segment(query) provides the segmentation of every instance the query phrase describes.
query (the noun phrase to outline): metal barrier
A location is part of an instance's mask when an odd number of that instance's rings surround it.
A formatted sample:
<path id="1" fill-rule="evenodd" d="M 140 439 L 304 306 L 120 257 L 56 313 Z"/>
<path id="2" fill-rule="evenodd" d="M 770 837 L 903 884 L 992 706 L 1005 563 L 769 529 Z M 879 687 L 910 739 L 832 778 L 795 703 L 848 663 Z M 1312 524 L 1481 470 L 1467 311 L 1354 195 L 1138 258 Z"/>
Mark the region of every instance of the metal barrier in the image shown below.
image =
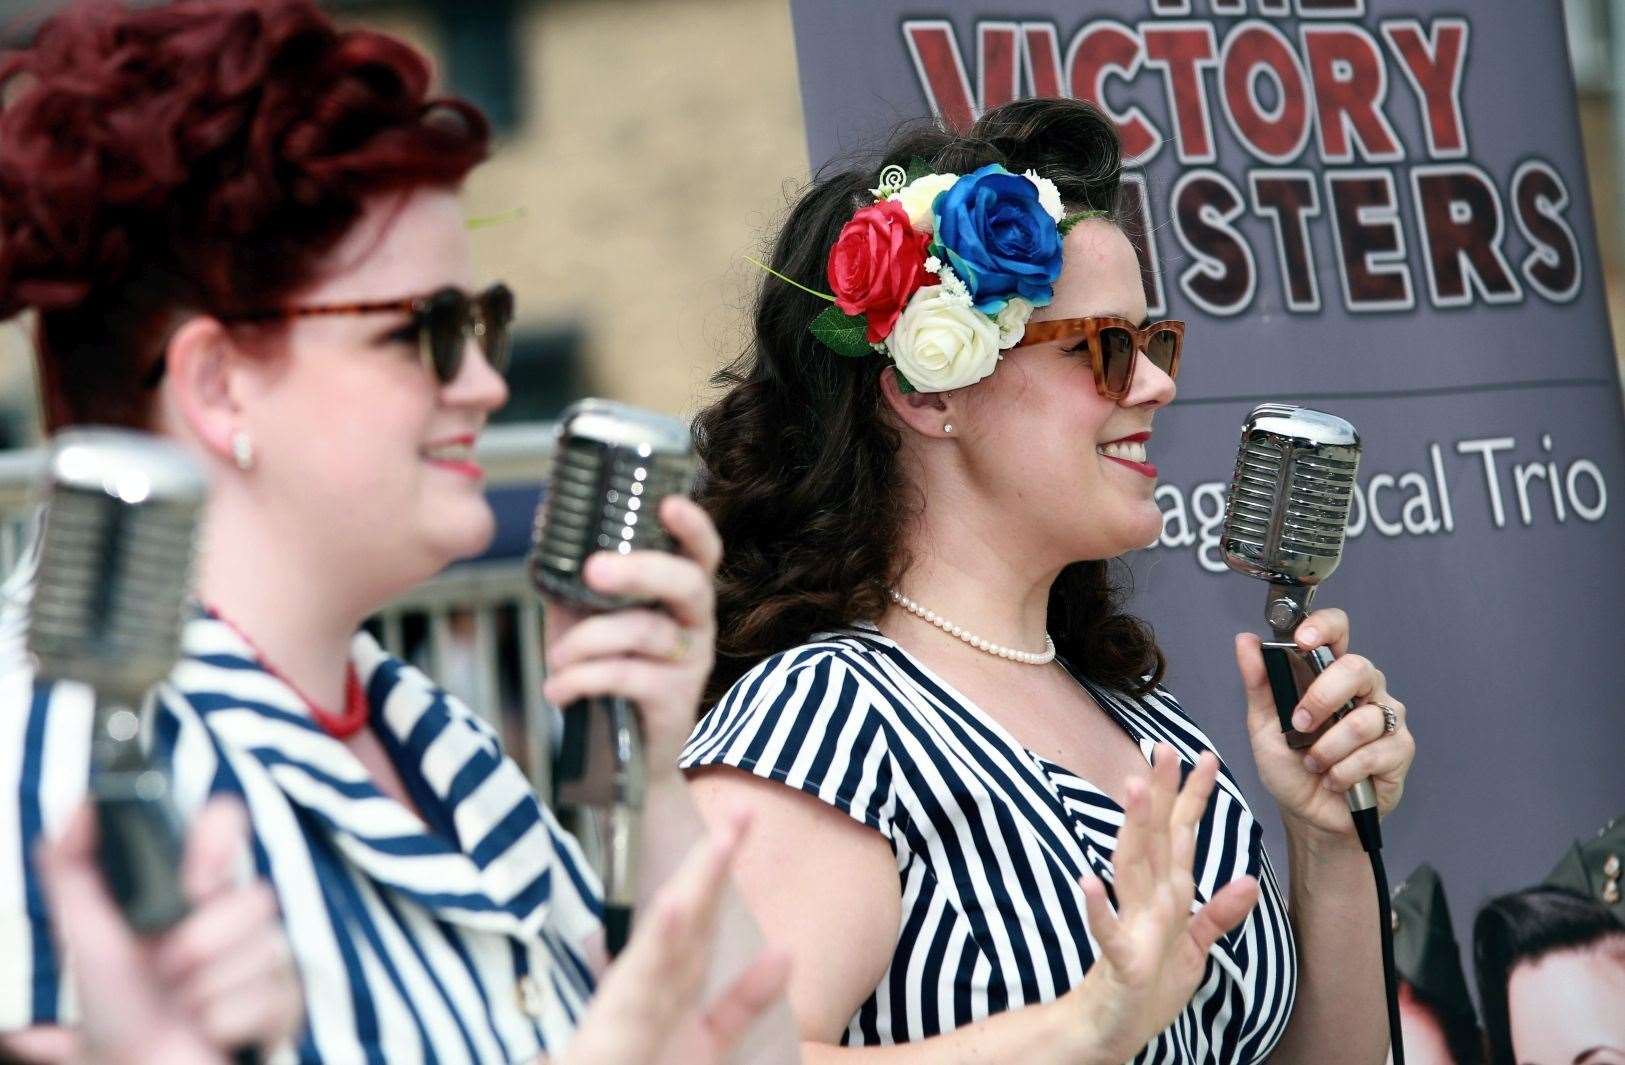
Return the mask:
<path id="1" fill-rule="evenodd" d="M 545 672 L 542 662 L 543 625 L 539 603 L 519 561 L 464 563 L 449 568 L 374 616 L 368 624 L 389 652 L 414 664 L 480 714 L 499 732 L 510 755 L 524 768 L 541 796 L 551 795 L 550 769 L 557 718 L 540 695 Z"/>
<path id="2" fill-rule="evenodd" d="M 541 796 L 551 796 L 550 766 L 557 717 L 542 701 L 542 617 L 536 597 L 524 575 L 522 558 L 457 563 L 391 604 L 367 622 L 389 652 L 413 663 L 489 721 L 503 737 L 508 752 L 529 774 Z M 481 435 L 476 454 L 491 488 L 534 486 L 544 478 L 552 447 L 553 427 L 549 422 L 488 427 Z M 0 452 L 0 576 L 11 571 L 28 541 L 43 450 Z"/>

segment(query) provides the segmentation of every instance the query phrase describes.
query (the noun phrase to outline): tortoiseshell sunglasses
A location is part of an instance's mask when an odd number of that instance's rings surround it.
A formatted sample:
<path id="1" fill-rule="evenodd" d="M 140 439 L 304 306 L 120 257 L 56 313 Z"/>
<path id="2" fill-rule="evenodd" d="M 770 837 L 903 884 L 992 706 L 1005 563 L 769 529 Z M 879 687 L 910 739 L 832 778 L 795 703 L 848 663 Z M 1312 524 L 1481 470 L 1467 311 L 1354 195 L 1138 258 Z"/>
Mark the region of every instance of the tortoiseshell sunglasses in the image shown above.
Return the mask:
<path id="1" fill-rule="evenodd" d="M 301 305 L 245 311 L 221 316 L 221 321 L 254 323 L 320 316 L 397 313 L 410 314 L 421 360 L 442 386 L 451 383 L 459 374 L 468 340 L 473 339 L 492 368 L 500 374 L 506 371 L 510 355 L 514 299 L 508 286 L 498 283 L 473 296 L 454 287 L 445 287 L 425 296 L 352 303 Z M 144 382 L 151 388 L 163 377 L 165 363 L 161 357 Z"/>
<path id="2" fill-rule="evenodd" d="M 1115 401 L 1125 398 L 1132 388 L 1137 351 L 1144 351 L 1149 361 L 1173 379 L 1178 373 L 1185 323 L 1179 320 L 1164 320 L 1139 327 L 1127 319 L 1108 316 L 1048 320 L 1027 325 L 1018 347 L 1069 337 L 1078 337 L 1089 356 L 1097 389 L 1102 397 Z"/>

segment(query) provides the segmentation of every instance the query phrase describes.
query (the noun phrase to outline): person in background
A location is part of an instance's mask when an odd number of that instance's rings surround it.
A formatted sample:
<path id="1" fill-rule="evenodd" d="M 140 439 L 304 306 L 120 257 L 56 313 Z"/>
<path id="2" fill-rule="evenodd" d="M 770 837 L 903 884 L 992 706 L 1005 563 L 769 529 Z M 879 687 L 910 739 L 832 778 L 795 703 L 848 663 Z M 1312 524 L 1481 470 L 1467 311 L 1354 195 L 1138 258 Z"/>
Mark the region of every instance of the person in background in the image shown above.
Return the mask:
<path id="1" fill-rule="evenodd" d="M 1432 866 L 1424 862 L 1395 890 L 1392 905 L 1392 929 L 1405 1055 L 1408 1065 L 1478 1065 L 1483 1059 L 1482 1037 L 1463 969 L 1442 882 Z"/>
<path id="2" fill-rule="evenodd" d="M 781 1062 L 797 1055 L 780 987 L 785 968 L 721 878 L 742 828 L 721 824 L 711 845 L 675 763 L 711 662 L 717 535 L 702 511 L 686 498 L 667 499 L 659 514 L 682 553 L 589 559 L 588 583 L 665 606 L 665 629 L 549 612 L 549 633 L 587 650 L 549 678 L 549 696 L 573 689 L 635 698 L 643 713 L 649 768 L 639 903 L 655 916 L 635 932 L 700 972 L 700 991 L 635 958 L 602 1010 L 590 1005 L 607 969 L 599 888 L 581 853 L 478 715 L 359 630 L 365 618 L 455 560 L 481 552 L 494 533 L 476 454 L 479 432 L 501 404 L 514 296 L 503 285 L 477 282 L 458 187 L 488 150 L 488 123 L 470 104 L 431 96 L 427 61 L 401 40 L 363 29 L 340 30 L 311 0 L 192 0 L 160 5 L 71 4 L 0 64 L 0 318 L 31 310 L 46 429 L 106 423 L 174 438 L 203 464 L 211 485 L 182 660 L 157 693 L 151 739 L 188 817 L 211 795 L 235 795 L 247 810 L 254 870 L 274 891 L 300 978 L 307 1024 L 296 1051 L 306 1062 L 519 1062 L 566 1055 L 573 1037 L 645 1060 Z M 0 854 L 0 1048 L 76 1022 L 69 969 L 50 938 L 37 845 L 60 834 L 86 787 L 90 709 L 82 685 L 36 683 L 14 639 L 0 671 Z M 5 608 L 13 624 L 27 616 L 32 557 L 16 573 Z M 662 918 L 661 885 L 677 884 L 676 917 Z"/>
<path id="3" fill-rule="evenodd" d="M 1625 859 L 1625 819 L 1615 818 L 1590 842 L 1574 844 L 1543 885 L 1491 899 L 1476 915 L 1473 932 L 1475 967 L 1490 1065 L 1618 1065 L 1625 1062 L 1625 909 L 1620 892 L 1621 864 Z"/>

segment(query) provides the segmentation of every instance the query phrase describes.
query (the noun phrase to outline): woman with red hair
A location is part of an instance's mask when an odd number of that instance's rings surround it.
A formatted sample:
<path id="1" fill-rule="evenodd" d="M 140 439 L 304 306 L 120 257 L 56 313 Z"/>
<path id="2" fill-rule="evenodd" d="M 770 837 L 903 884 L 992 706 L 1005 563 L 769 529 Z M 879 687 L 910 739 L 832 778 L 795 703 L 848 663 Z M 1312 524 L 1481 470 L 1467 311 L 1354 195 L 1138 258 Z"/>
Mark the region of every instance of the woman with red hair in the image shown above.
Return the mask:
<path id="1" fill-rule="evenodd" d="M 308 0 L 201 0 L 151 8 L 76 6 L 46 23 L 32 44 L 0 65 L 0 315 L 36 311 L 39 378 L 48 429 L 102 423 L 151 430 L 185 443 L 207 468 L 212 488 L 184 657 L 158 698 L 152 741 L 188 810 L 214 794 L 236 795 L 248 810 L 254 867 L 273 887 L 300 976 L 308 1025 L 298 1048 L 301 1060 L 518 1062 L 558 1052 L 581 1029 L 572 1053 L 590 1061 L 713 1060 L 738 1046 L 753 1062 L 795 1056 L 786 1010 L 767 1011 L 783 982 L 783 959 L 760 956 L 758 933 L 725 885 L 737 824 L 709 846 L 675 763 L 710 665 L 717 534 L 693 503 L 671 499 L 660 513 L 684 555 L 595 558 L 586 576 L 596 587 L 665 603 L 670 616 L 627 635 L 584 623 L 574 644 L 591 648 L 549 677 L 549 696 L 586 691 L 632 697 L 643 709 L 651 773 L 642 865 L 647 919 L 589 1011 L 606 962 L 598 887 L 580 854 L 478 716 L 357 630 L 365 617 L 454 560 L 481 552 L 494 532 L 473 444 L 499 405 L 513 296 L 500 284 L 477 289 L 457 187 L 487 152 L 487 123 L 469 104 L 430 97 L 427 63 L 407 45 L 371 31 L 340 31 Z M 19 931 L 0 955 L 0 1033 L 71 1023 L 65 969 L 47 932 L 36 845 L 57 833 L 83 790 L 89 733 L 82 699 L 33 680 L 17 660 L 0 670 L 0 819 L 20 830 L 0 833 L 0 920 Z M 215 973 L 216 994 L 252 997 L 264 972 L 244 959 Z M 26 608 L 27 565 L 7 609 Z M 221 1046 L 258 1033 L 220 1033 Z"/>

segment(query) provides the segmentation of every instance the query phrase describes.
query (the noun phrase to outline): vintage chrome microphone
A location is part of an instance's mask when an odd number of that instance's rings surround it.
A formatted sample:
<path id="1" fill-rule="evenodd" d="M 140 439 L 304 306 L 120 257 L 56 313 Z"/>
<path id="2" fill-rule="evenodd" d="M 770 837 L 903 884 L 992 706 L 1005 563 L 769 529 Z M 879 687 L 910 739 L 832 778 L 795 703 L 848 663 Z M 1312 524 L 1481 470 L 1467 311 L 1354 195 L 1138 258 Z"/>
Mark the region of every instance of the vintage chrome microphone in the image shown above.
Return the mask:
<path id="1" fill-rule="evenodd" d="M 1312 735 L 1292 729 L 1290 718 L 1307 685 L 1333 661 L 1329 649 L 1302 652 L 1291 637 L 1307 613 L 1316 588 L 1339 564 L 1360 454 L 1360 440 L 1352 425 L 1340 418 L 1305 408 L 1267 403 L 1254 408 L 1244 424 L 1221 537 L 1223 559 L 1233 570 L 1270 582 L 1264 615 L 1277 640 L 1264 642 L 1264 659 L 1283 731 L 1294 750 L 1306 747 L 1354 705 L 1348 704 Z M 1347 793 L 1351 811 L 1376 808 L 1375 792 L 1367 779 Z"/>
<path id="2" fill-rule="evenodd" d="M 691 491 L 695 469 L 688 429 L 681 420 L 610 401 L 587 399 L 572 405 L 561 418 L 547 491 L 537 513 L 528 570 L 538 591 L 579 609 L 601 612 L 648 604 L 595 592 L 585 585 L 580 572 L 586 559 L 596 551 L 673 550 L 673 543 L 657 517 L 664 497 Z M 611 954 L 618 952 L 630 934 L 645 773 L 641 728 L 634 703 L 618 696 L 580 699 L 563 709 L 564 727 L 554 775 L 556 799 L 562 804 L 593 809 L 603 847 L 606 934 Z"/>
<path id="3" fill-rule="evenodd" d="M 101 428 L 62 431 L 52 441 L 45 474 L 46 515 L 26 638 L 39 678 L 85 682 L 95 694 L 89 786 L 99 825 L 100 861 L 113 893 L 132 927 L 145 934 L 171 927 L 188 908 L 180 882 L 182 840 L 167 773 L 150 761 L 140 739 L 144 708 L 150 689 L 169 674 L 178 658 L 199 514 L 206 495 L 205 477 L 191 458 L 177 446 L 144 433 Z"/>
<path id="4" fill-rule="evenodd" d="M 1311 735 L 1296 731 L 1290 717 L 1308 686 L 1334 659 L 1328 648 L 1301 651 L 1291 637 L 1308 613 L 1317 586 L 1334 571 L 1340 561 L 1362 444 L 1353 426 L 1345 420 L 1316 410 L 1277 403 L 1256 406 L 1244 423 L 1221 536 L 1222 555 L 1231 569 L 1269 582 L 1264 615 L 1276 639 L 1262 642 L 1263 656 L 1281 727 L 1290 748 L 1306 748 L 1355 705 L 1351 700 Z M 1353 786 L 1346 796 L 1360 842 L 1370 857 L 1378 894 L 1379 925 L 1394 1064 L 1404 1065 L 1390 925 L 1390 901 L 1382 855 L 1376 793 L 1369 777 Z"/>

